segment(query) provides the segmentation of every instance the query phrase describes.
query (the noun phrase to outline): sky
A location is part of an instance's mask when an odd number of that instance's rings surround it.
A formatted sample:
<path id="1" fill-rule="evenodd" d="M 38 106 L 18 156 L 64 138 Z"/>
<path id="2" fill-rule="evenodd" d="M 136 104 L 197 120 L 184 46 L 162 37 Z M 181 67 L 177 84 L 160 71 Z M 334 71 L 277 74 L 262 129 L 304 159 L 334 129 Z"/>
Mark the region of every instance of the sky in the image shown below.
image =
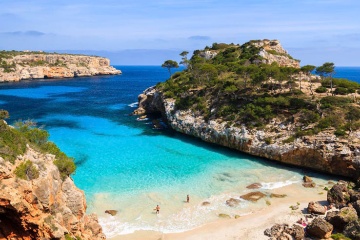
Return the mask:
<path id="1" fill-rule="evenodd" d="M 215 42 L 242 44 L 253 39 L 278 39 L 286 50 L 295 58 L 301 60 L 301 65 L 312 64 L 318 66 L 325 62 L 334 62 L 336 66 L 360 66 L 360 1 L 355 0 L 214 0 L 100 0 L 0 0 L 0 50 L 36 50 L 92 54 L 109 57 L 113 65 L 159 65 L 168 59 L 180 60 L 179 53 L 185 50 L 191 53 L 195 50 L 210 46 Z"/>

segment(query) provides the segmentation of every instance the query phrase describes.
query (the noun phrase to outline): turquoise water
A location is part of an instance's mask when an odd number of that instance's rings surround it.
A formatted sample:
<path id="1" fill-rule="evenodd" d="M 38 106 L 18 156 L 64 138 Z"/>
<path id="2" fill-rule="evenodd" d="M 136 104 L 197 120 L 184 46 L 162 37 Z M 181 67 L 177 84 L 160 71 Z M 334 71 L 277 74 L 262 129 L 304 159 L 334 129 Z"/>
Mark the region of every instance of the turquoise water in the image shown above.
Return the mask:
<path id="1" fill-rule="evenodd" d="M 250 208 L 258 207 L 266 203 L 262 201 L 256 206 L 243 200 L 237 208 L 231 209 L 225 205 L 225 200 L 248 191 L 245 187 L 253 182 L 262 182 L 264 191 L 290 184 L 299 182 L 305 171 L 300 171 L 203 142 L 197 139 L 167 130 L 162 131 L 153 129 L 150 121 L 136 121 L 136 116 L 128 116 L 136 107 L 137 96 L 144 89 L 168 78 L 168 71 L 159 67 L 125 67 L 117 67 L 123 71 L 123 75 L 55 80 L 25 81 L 17 83 L 0 84 L 0 107 L 9 110 L 11 117 L 10 122 L 20 119 L 33 119 L 50 132 L 52 140 L 68 155 L 74 157 L 77 165 L 76 174 L 72 176 L 77 186 L 85 191 L 88 205 L 88 212 L 97 212 L 106 234 L 110 237 L 139 230 L 158 230 L 166 232 L 174 232 L 187 230 L 217 219 L 217 213 L 248 214 Z M 104 214 L 105 209 L 114 209 L 120 212 L 114 217 Z M 161 207 L 161 214 L 157 216 L 152 210 L 158 203 Z M 191 204 L 184 203 L 187 194 L 191 195 Z M 211 205 L 205 208 L 200 205 L 204 201 L 210 201 Z M 325 182 L 326 176 L 320 176 Z"/>

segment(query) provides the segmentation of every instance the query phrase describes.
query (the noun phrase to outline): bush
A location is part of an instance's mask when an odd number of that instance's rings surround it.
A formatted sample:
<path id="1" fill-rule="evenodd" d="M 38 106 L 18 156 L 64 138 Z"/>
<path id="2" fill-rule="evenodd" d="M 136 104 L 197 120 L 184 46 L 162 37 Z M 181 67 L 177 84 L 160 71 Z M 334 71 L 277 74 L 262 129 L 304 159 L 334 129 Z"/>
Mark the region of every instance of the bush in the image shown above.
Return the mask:
<path id="1" fill-rule="evenodd" d="M 76 168 L 75 164 L 73 160 L 69 158 L 65 159 L 56 159 L 54 162 L 54 163 L 58 168 L 60 172 L 60 175 L 63 180 L 71 174 L 76 170 Z"/>
<path id="2" fill-rule="evenodd" d="M 319 114 L 310 110 L 304 109 L 301 114 L 300 117 L 299 121 L 304 124 L 308 124 L 317 122 L 319 120 L 320 116 Z"/>
<path id="3" fill-rule="evenodd" d="M 337 87 L 334 92 L 334 94 L 339 95 L 347 95 L 349 93 L 347 88 L 339 87 Z"/>
<path id="4" fill-rule="evenodd" d="M 290 136 L 290 137 L 282 141 L 284 143 L 290 143 L 294 142 L 296 138 L 294 136 Z"/>
<path id="5" fill-rule="evenodd" d="M 320 93 L 326 93 L 327 92 L 327 88 L 323 86 L 318 87 L 315 91 L 315 92 Z"/>
<path id="6" fill-rule="evenodd" d="M 346 135 L 346 131 L 342 130 L 344 129 L 338 128 L 340 129 L 336 129 L 334 133 L 335 135 L 339 137 L 340 136 L 345 136 Z"/>
<path id="7" fill-rule="evenodd" d="M 347 105 L 353 101 L 349 98 L 343 97 L 332 96 L 328 96 L 321 99 L 320 102 L 322 104 L 322 108 L 328 108 L 334 106 L 343 107 Z"/>
<path id="8" fill-rule="evenodd" d="M 26 180 L 31 180 L 35 179 L 39 177 L 39 172 L 38 170 L 30 160 L 26 160 L 28 161 L 22 163 L 16 168 L 14 172 L 17 177 Z"/>

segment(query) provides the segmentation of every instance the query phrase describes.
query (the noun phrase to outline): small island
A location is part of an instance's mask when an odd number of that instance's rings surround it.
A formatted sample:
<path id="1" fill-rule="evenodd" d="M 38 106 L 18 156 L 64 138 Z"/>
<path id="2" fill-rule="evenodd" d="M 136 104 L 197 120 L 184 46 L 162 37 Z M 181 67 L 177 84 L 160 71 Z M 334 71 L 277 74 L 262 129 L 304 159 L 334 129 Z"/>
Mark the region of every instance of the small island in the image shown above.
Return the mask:
<path id="1" fill-rule="evenodd" d="M 92 56 L 72 54 L 68 54 L 48 53 L 40 51 L 33 52 L 31 51 L 0 51 L 0 82 L 5 82 L 18 81 L 28 79 L 64 78 L 83 77 L 101 75 L 114 75 L 121 74 L 121 71 L 116 69 L 110 65 L 110 60 L 106 58 L 96 56 Z"/>

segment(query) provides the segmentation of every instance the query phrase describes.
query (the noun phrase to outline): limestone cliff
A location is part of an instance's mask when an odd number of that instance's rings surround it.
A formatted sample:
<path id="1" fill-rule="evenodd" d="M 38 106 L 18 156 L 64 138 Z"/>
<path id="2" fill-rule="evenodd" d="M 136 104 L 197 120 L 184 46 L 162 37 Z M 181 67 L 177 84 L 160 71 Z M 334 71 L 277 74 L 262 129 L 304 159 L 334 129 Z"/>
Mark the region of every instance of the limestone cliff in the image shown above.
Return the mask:
<path id="1" fill-rule="evenodd" d="M 217 144 L 244 152 L 249 154 L 292 165 L 310 168 L 319 171 L 354 178 L 360 177 L 360 131 L 354 131 L 345 139 L 340 139 L 334 135 L 332 131 L 324 131 L 312 136 L 303 136 L 290 143 L 284 143 L 285 140 L 292 136 L 297 126 L 295 124 L 275 118 L 262 130 L 250 129 L 245 126 L 237 127 L 232 122 L 215 119 L 208 122 L 200 115 L 190 110 L 175 110 L 175 99 L 164 98 L 163 94 L 153 87 L 139 95 L 139 107 L 133 114 L 142 114 L 147 113 L 160 112 L 171 128 L 185 134 L 200 138 L 205 141 Z"/>
<path id="2" fill-rule="evenodd" d="M 98 223 L 96 215 L 85 215 L 86 203 L 84 192 L 78 189 L 71 178 L 61 179 L 58 168 L 53 163 L 55 156 L 50 154 L 42 154 L 28 147 L 26 153 L 18 157 L 14 165 L 0 157 L 0 239 L 65 239 L 65 234 L 68 238 L 77 239 L 106 239 L 101 227 Z M 39 177 L 31 180 L 23 180 L 15 176 L 14 171 L 16 167 L 25 160 L 30 160 L 39 172 Z"/>
<path id="3" fill-rule="evenodd" d="M 196 50 L 190 60 L 183 58 L 187 68 L 181 72 L 177 72 L 168 80 L 144 91 L 139 97 L 139 107 L 133 114 L 161 113 L 164 119 L 174 130 L 203 139 L 205 141 L 236 149 L 249 154 L 297 166 L 305 167 L 325 172 L 355 178 L 360 176 L 360 84 L 346 80 L 323 76 L 321 77 L 310 74 L 316 67 L 310 65 L 300 68 L 299 61 L 292 58 L 277 40 L 268 40 L 252 40 L 241 45 L 237 44 L 214 43 L 211 47 L 206 46 L 204 50 Z"/>
<path id="4" fill-rule="evenodd" d="M 121 74 L 121 71 L 116 69 L 110 65 L 109 59 L 101 57 L 80 55 L 59 54 L 39 53 L 33 53 L 31 54 L 23 52 L 17 52 L 13 54 L 10 51 L 5 53 L 0 54 L 0 82 L 9 81 L 17 81 L 25 79 L 59 78 L 68 78 L 85 76 L 104 75 L 112 75 Z"/>

